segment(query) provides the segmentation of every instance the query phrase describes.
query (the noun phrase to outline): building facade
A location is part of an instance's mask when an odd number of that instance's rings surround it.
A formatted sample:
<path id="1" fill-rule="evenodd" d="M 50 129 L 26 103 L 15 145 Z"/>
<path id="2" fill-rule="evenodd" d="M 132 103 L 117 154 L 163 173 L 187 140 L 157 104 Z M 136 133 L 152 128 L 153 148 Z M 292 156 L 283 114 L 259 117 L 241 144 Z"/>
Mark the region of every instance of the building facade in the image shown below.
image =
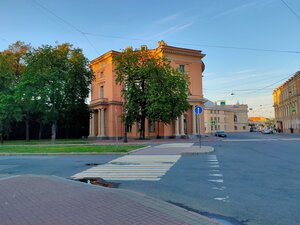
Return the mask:
<path id="1" fill-rule="evenodd" d="M 224 105 L 220 106 L 215 103 L 213 106 L 206 106 L 204 112 L 205 129 L 205 133 L 213 133 L 219 130 L 223 130 L 226 132 L 247 132 L 251 129 L 248 125 L 248 106 L 244 104 Z"/>
<path id="2" fill-rule="evenodd" d="M 300 71 L 299 71 L 283 84 L 274 90 L 273 93 L 274 106 L 275 116 L 276 127 L 278 131 L 285 132 L 293 132 L 300 133 Z"/>
<path id="3" fill-rule="evenodd" d="M 199 134 L 199 132 L 204 133 L 204 126 L 200 125 L 205 123 L 203 114 L 199 116 L 195 115 L 194 111 L 196 104 L 203 107 L 205 101 L 202 89 L 202 73 L 205 67 L 202 59 L 205 55 L 200 51 L 191 49 L 180 48 L 167 45 L 164 41 L 160 41 L 156 49 L 146 50 L 163 57 L 167 57 L 171 62 L 172 66 L 188 74 L 190 82 L 190 95 L 188 99 L 190 106 L 189 110 L 176 119 L 169 124 L 158 123 L 154 121 L 146 121 L 145 128 L 145 137 L 149 138 L 158 136 L 167 138 L 174 137 L 188 137 Z M 115 82 L 116 75 L 114 72 L 113 58 L 120 53 L 116 51 L 110 51 L 91 61 L 90 65 L 95 76 L 95 80 L 91 84 L 91 97 L 90 108 L 91 112 L 90 123 L 90 132 L 89 137 L 94 137 L 102 139 L 121 137 L 123 136 L 124 126 L 121 120 L 123 112 L 123 99 L 121 93 L 122 87 Z M 139 137 L 139 128 L 137 124 L 133 124 L 128 130 L 127 135 L 130 139 Z M 145 50 L 146 46 L 140 46 Z"/>

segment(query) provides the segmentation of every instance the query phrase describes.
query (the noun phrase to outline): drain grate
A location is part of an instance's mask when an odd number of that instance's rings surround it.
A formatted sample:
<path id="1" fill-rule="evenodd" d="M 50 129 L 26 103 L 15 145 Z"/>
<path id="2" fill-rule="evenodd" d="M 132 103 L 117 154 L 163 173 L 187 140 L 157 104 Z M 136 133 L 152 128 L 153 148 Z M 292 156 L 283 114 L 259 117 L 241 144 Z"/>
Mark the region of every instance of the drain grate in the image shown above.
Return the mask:
<path id="1" fill-rule="evenodd" d="M 82 183 L 87 183 L 100 186 L 110 188 L 118 188 L 120 184 L 121 183 L 109 182 L 108 182 L 101 178 L 85 178 L 76 180 L 77 181 L 84 182 Z"/>

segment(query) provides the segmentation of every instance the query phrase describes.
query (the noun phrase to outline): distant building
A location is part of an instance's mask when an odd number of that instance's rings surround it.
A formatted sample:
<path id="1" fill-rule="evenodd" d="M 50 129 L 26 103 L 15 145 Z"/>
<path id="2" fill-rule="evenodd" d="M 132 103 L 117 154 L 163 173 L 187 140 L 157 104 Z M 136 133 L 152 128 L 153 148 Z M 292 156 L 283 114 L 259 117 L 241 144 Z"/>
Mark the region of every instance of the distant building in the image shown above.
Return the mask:
<path id="1" fill-rule="evenodd" d="M 250 127 L 248 125 L 248 106 L 245 104 L 225 105 L 224 103 L 221 105 L 217 105 L 216 103 L 212 105 L 210 104 L 205 104 L 204 116 L 205 130 L 206 133 L 212 133 L 218 130 L 223 130 L 226 132 L 244 132 L 249 131 Z"/>
<path id="2" fill-rule="evenodd" d="M 268 119 L 264 117 L 249 117 L 248 120 L 249 124 L 252 129 L 261 129 L 265 127 L 266 125 L 266 121 L 267 123 Z"/>
<path id="3" fill-rule="evenodd" d="M 295 75 L 273 91 L 274 108 L 275 114 L 275 118 L 276 126 L 279 131 L 286 132 L 295 132 L 300 133 L 300 70 L 294 74 Z"/>
<path id="4" fill-rule="evenodd" d="M 202 59 L 205 55 L 198 50 L 174 47 L 168 45 L 163 41 L 159 41 L 157 49 L 147 49 L 147 46 L 141 46 L 141 50 L 151 52 L 162 57 L 167 57 L 171 62 L 171 66 L 180 70 L 188 74 L 190 83 L 190 95 L 188 99 L 190 107 L 187 111 L 169 124 L 159 123 L 155 121 L 146 121 L 145 126 L 145 137 L 149 138 L 158 136 L 163 137 L 186 137 L 190 135 L 195 135 L 200 133 L 204 133 L 204 117 L 202 113 L 199 118 L 195 113 L 195 105 L 204 107 L 205 100 L 203 96 L 202 85 L 202 73 L 205 67 Z M 95 76 L 95 80 L 91 84 L 91 101 L 89 106 L 91 111 L 90 124 L 90 132 L 89 137 L 104 139 L 119 137 L 123 137 L 124 124 L 120 121 L 123 113 L 123 99 L 121 94 L 122 86 L 116 84 L 115 79 L 116 75 L 114 71 L 113 58 L 121 53 L 116 51 L 110 51 L 91 61 L 90 65 Z M 139 125 L 135 123 L 130 128 L 129 126 L 127 135 L 130 139 L 139 137 Z"/>

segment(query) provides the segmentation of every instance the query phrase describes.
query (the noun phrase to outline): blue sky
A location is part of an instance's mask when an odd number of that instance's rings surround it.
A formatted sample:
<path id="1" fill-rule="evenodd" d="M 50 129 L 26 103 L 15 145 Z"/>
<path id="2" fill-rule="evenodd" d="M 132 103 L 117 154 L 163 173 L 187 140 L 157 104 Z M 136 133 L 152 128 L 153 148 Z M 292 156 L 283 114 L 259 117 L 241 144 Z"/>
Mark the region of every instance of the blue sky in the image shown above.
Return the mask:
<path id="1" fill-rule="evenodd" d="M 217 46 L 279 50 L 300 51 L 300 20 L 284 4 L 282 0 L 189 0 L 185 1 L 179 0 L 153 0 L 149 1 L 135 0 L 124 1 L 120 0 L 103 1 L 97 0 L 59 0 L 0 0 L 0 51 L 6 49 L 8 45 L 18 40 L 28 43 L 35 47 L 45 44 L 51 44 L 69 42 L 75 46 L 82 48 L 87 58 L 92 59 L 110 50 L 121 50 L 128 46 L 138 47 L 143 44 L 147 44 L 149 48 L 156 48 L 158 40 L 164 40 L 167 44 L 177 46 L 202 50 L 205 55 L 204 61 L 206 68 L 203 79 L 205 97 L 213 101 L 226 100 L 227 104 L 239 102 L 247 104 L 254 109 L 249 112 L 249 116 L 272 116 L 272 90 L 300 69 L 300 54 L 242 50 L 208 46 Z M 296 14 L 300 15 L 300 0 L 284 0 Z"/>

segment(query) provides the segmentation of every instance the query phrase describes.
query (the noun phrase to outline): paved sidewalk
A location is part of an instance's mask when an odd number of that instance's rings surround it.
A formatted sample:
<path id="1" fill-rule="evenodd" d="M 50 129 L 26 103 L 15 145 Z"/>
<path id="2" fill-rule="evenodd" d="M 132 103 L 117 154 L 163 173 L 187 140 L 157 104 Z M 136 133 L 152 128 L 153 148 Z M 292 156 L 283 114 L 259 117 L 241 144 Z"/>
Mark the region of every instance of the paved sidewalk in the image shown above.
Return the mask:
<path id="1" fill-rule="evenodd" d="M 57 224 L 62 225 L 158 225 L 220 225 L 220 223 L 173 205 L 144 195 L 129 191 L 118 189 L 111 189 L 73 181 L 56 177 L 42 176 L 17 176 L 0 179 L 0 211 L 1 225 L 53 225 Z"/>
<path id="2" fill-rule="evenodd" d="M 131 152 L 130 154 L 139 155 L 177 155 L 194 154 L 198 154 L 209 153 L 214 151 L 214 148 L 209 146 L 193 146 L 193 143 L 171 143 L 167 144 L 163 144 L 155 146 L 150 146 L 146 148 L 138 149 Z"/>

